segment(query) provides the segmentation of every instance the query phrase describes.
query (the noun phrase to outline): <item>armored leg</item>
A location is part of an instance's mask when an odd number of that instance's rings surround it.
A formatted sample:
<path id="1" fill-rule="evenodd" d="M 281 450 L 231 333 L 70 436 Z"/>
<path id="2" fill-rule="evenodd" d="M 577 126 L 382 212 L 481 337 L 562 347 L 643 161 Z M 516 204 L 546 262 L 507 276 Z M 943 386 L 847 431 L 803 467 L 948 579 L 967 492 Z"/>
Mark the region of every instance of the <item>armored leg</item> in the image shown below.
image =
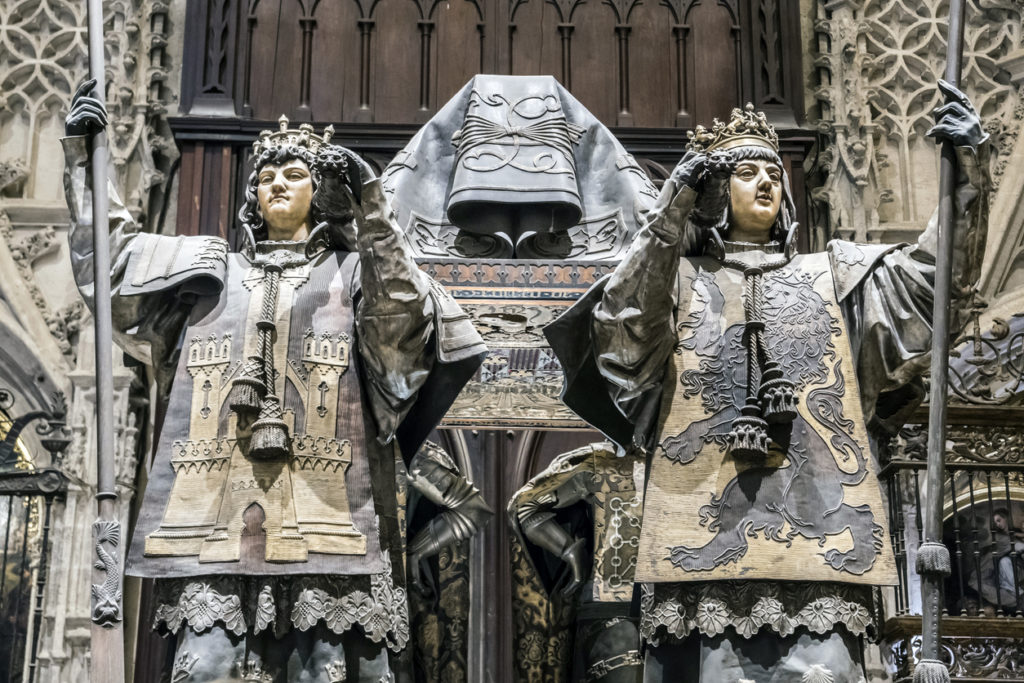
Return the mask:
<path id="1" fill-rule="evenodd" d="M 627 617 L 614 617 L 581 621 L 578 631 L 577 649 L 584 660 L 580 668 L 583 673 L 582 680 L 588 683 L 641 683 L 644 664 L 640 655 L 640 639 L 636 621 Z"/>

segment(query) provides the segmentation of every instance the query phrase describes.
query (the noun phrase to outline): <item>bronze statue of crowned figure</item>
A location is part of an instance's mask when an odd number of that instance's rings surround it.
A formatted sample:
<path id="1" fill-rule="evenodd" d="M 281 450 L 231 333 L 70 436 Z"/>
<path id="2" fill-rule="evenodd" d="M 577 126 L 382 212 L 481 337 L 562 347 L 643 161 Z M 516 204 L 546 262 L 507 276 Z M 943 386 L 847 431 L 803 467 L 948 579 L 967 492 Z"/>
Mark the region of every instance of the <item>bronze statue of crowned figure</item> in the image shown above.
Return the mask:
<path id="1" fill-rule="evenodd" d="M 124 351 L 150 367 L 167 407 L 127 560 L 127 574 L 157 578 L 155 628 L 178 635 L 171 680 L 352 683 L 392 680 L 409 636 L 401 471 L 407 463 L 425 496 L 456 512 L 441 515 L 409 546 L 415 560 L 471 533 L 488 513 L 477 491 L 422 443 L 483 359 L 484 344 L 456 303 L 418 268 L 372 169 L 351 151 L 330 144 L 331 130 L 317 135 L 307 123 L 294 130 L 282 116 L 280 130 L 262 132 L 254 146 L 254 162 L 240 215 L 243 248 L 233 253 L 221 237 L 142 234 L 116 197 L 111 198 L 112 303 L 115 338 Z M 86 153 L 88 138 L 106 124 L 106 113 L 86 82 L 75 97 L 67 121 L 65 188 L 72 219 L 70 242 L 74 272 L 84 298 L 91 303 L 93 288 Z"/>
<path id="2" fill-rule="evenodd" d="M 825 253 L 797 254 L 795 212 L 775 130 L 751 105 L 733 111 L 729 121 L 691 132 L 687 153 L 672 174 L 621 264 L 544 331 L 565 369 L 565 403 L 647 467 L 634 580 L 642 587 L 639 631 L 644 644 L 644 680 L 714 682 L 860 681 L 864 675 L 860 638 L 874 632 L 877 588 L 897 581 L 871 442 L 878 429 L 893 428 L 922 397 L 921 380 L 930 346 L 937 221 L 933 219 L 916 244 L 858 244 L 833 240 Z M 959 158 L 953 296 L 967 296 L 979 275 L 987 230 L 988 146 L 977 115 L 963 93 L 940 81 L 945 100 L 928 135 L 954 143 Z M 953 303 L 953 332 L 967 323 L 966 308 Z M 548 545 L 570 558 L 571 539 L 555 539 Z"/>

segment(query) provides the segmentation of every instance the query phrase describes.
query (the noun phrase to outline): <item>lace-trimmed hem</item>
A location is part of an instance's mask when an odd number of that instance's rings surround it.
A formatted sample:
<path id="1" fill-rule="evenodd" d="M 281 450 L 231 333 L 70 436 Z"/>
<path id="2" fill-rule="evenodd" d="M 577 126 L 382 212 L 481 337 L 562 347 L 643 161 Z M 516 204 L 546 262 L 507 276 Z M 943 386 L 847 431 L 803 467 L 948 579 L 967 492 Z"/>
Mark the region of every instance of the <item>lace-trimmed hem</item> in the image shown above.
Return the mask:
<path id="1" fill-rule="evenodd" d="M 659 645 L 668 638 L 683 639 L 693 631 L 712 637 L 722 634 L 730 626 L 743 638 L 749 638 L 765 627 L 785 637 L 801 627 L 818 634 L 827 633 L 840 624 L 856 636 L 877 631 L 872 587 L 830 583 L 800 584 L 761 582 L 726 582 L 682 584 L 644 584 L 642 588 L 640 633 L 642 638 L 653 645 Z"/>
<path id="2" fill-rule="evenodd" d="M 389 560 L 383 573 L 366 576 L 310 576 L 276 577 L 210 576 L 157 581 L 157 601 L 153 629 L 164 627 L 176 634 L 185 624 L 200 634 L 220 622 L 228 632 L 240 635 L 251 629 L 255 634 L 270 629 L 279 637 L 293 627 L 304 632 L 322 622 L 332 632 L 340 634 L 358 625 L 369 639 L 376 643 L 384 641 L 391 650 L 398 652 L 404 648 L 409 638 L 409 620 L 406 590 L 394 584 Z"/>

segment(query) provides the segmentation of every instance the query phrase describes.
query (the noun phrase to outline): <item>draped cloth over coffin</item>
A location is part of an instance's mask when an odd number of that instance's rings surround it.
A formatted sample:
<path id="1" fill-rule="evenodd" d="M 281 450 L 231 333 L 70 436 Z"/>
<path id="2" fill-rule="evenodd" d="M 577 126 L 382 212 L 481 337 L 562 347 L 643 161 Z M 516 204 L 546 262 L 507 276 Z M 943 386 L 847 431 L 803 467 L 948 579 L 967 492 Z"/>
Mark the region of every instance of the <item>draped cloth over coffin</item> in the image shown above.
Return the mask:
<path id="1" fill-rule="evenodd" d="M 424 126 L 386 168 L 382 177 L 396 214 L 418 256 L 557 257 L 590 260 L 618 258 L 640 226 L 643 213 L 652 205 L 657 193 L 642 169 L 607 129 L 551 76 L 517 76 L 477 75 Z"/>
<path id="2" fill-rule="evenodd" d="M 577 184 L 574 149 L 585 129 L 567 121 L 555 82 L 551 79 L 509 79 L 477 77 L 470 95 L 466 115 L 461 128 L 452 137 L 457 151 L 448 203 L 448 214 L 453 223 L 469 230 L 514 208 L 528 208 L 541 213 L 550 213 L 552 230 L 562 231 L 576 224 L 582 216 L 580 192 Z"/>

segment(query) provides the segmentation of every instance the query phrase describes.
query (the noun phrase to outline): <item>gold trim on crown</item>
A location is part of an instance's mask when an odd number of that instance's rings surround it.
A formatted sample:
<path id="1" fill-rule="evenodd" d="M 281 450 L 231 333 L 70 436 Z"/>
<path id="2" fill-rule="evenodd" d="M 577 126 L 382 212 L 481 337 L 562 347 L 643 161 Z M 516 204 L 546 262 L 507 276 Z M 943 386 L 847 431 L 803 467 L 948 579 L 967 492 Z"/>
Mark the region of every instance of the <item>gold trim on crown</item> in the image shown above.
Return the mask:
<path id="1" fill-rule="evenodd" d="M 749 103 L 743 109 L 733 108 L 728 122 L 724 123 L 715 118 L 710 131 L 703 126 L 698 126 L 692 131 L 688 132 L 687 150 L 707 153 L 716 150 L 723 150 L 743 146 L 759 146 L 768 148 L 778 153 L 778 137 L 773 126 L 769 124 L 764 113 L 755 110 L 753 104 Z"/>
<path id="2" fill-rule="evenodd" d="M 254 154 L 258 156 L 268 150 L 289 145 L 305 148 L 315 155 L 320 147 L 329 143 L 334 133 L 333 125 L 328 125 L 321 136 L 315 135 L 313 126 L 308 123 L 300 124 L 298 129 L 288 129 L 289 119 L 283 114 L 279 119 L 279 131 L 262 130 L 253 144 Z"/>

